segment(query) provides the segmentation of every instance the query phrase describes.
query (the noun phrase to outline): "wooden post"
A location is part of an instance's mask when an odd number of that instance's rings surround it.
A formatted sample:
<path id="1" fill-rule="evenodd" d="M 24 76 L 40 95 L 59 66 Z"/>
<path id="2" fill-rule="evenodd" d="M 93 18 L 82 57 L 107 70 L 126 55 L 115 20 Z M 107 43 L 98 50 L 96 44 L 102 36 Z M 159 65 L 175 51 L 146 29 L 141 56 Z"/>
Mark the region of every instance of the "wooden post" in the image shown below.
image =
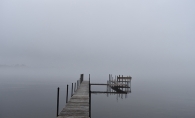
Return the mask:
<path id="1" fill-rule="evenodd" d="M 81 78 L 82 76 L 80 74 L 80 84 L 81 82 Z"/>
<path id="2" fill-rule="evenodd" d="M 73 95 L 73 82 L 72 85 L 71 94 L 71 98 Z"/>
<path id="3" fill-rule="evenodd" d="M 90 78 L 90 73 L 89 75 L 89 117 L 91 117 L 91 91 Z"/>
<path id="4" fill-rule="evenodd" d="M 74 87 L 74 93 L 76 90 L 76 81 Z"/>
<path id="5" fill-rule="evenodd" d="M 59 86 L 57 89 L 57 116 L 58 118 L 59 108 L 59 88 L 60 90 Z"/>
<path id="6" fill-rule="evenodd" d="M 84 79 L 84 74 L 82 74 L 82 83 Z"/>
<path id="7" fill-rule="evenodd" d="M 109 81 L 110 91 L 111 93 L 111 88 L 112 84 L 111 86 L 111 81 Z"/>
<path id="8" fill-rule="evenodd" d="M 107 82 L 107 92 L 108 92 L 110 91 L 108 90 L 109 88 L 108 89 L 109 84 L 108 86 L 108 80 Z M 109 93 L 107 93 L 107 98 L 108 96 L 108 94 Z"/>
<path id="9" fill-rule="evenodd" d="M 123 74 L 122 76 L 122 85 L 123 83 Z M 123 84 L 122 86 L 122 91 L 123 89 Z"/>
<path id="10" fill-rule="evenodd" d="M 131 78 L 130 80 L 130 94 L 131 92 Z"/>
<path id="11" fill-rule="evenodd" d="M 68 83 L 67 85 L 67 89 L 66 100 L 66 104 L 68 101 Z"/>
<path id="12" fill-rule="evenodd" d="M 77 83 L 76 85 L 77 90 L 78 89 L 78 79 L 76 83 Z"/>
<path id="13" fill-rule="evenodd" d="M 77 80 L 77 88 L 78 90 L 79 82 L 78 81 L 80 80 Z"/>
<path id="14" fill-rule="evenodd" d="M 80 83 L 82 83 L 84 76 L 84 74 L 81 74 L 80 77 Z"/>

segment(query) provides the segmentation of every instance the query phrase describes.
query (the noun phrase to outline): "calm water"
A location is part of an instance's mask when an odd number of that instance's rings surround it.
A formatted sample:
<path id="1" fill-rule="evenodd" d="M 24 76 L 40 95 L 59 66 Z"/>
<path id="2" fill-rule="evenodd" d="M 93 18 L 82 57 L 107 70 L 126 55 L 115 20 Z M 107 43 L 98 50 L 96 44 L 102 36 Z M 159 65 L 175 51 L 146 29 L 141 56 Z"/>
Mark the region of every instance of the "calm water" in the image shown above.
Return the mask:
<path id="1" fill-rule="evenodd" d="M 172 77 L 165 76 L 161 76 L 157 77 L 149 76 L 131 75 L 133 76 L 132 83 L 132 93 L 128 94 L 127 99 L 126 97 L 116 99 L 118 95 L 96 94 L 92 94 L 92 118 L 120 118 L 118 117 L 126 118 L 166 118 L 185 118 L 183 117 L 191 118 L 195 118 L 195 89 L 194 84 L 195 82 L 192 77 L 185 77 L 170 76 Z M 70 84 L 75 81 L 80 78 L 78 73 L 72 74 L 68 74 L 65 72 L 58 70 L 50 70 L 44 69 L 36 70 L 30 69 L 25 70 L 7 69 L 0 69 L 0 118 L 55 118 L 56 112 L 56 101 L 57 87 L 60 86 L 60 111 L 65 104 L 66 84 Z M 98 76 L 90 78 L 92 82 L 105 83 L 108 78 L 108 74 L 103 77 L 102 75 L 100 80 Z M 107 87 L 103 86 L 93 86 L 92 89 L 105 91 Z"/>

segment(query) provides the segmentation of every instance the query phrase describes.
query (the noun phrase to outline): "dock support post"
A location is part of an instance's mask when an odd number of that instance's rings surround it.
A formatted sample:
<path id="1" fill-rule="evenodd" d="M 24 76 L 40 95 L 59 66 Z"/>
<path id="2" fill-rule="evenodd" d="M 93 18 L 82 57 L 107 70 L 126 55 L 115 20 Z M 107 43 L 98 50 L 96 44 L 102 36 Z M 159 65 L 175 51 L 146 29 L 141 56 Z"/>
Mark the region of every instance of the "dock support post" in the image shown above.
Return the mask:
<path id="1" fill-rule="evenodd" d="M 80 77 L 80 85 L 82 83 L 84 76 L 84 74 L 81 74 Z"/>
<path id="2" fill-rule="evenodd" d="M 91 118 L 91 91 L 90 78 L 90 73 L 89 75 L 89 117 Z"/>
<path id="3" fill-rule="evenodd" d="M 76 81 L 74 87 L 74 93 L 76 90 Z"/>
<path id="4" fill-rule="evenodd" d="M 73 82 L 72 85 L 71 94 L 71 98 L 73 95 Z"/>
<path id="5" fill-rule="evenodd" d="M 122 84 L 124 84 L 124 82 L 123 82 L 124 80 L 123 80 L 123 75 L 122 75 Z M 123 87 L 122 87 L 122 91 L 123 91 Z M 122 86 L 123 86 L 123 85 Z"/>
<path id="6" fill-rule="evenodd" d="M 107 81 L 107 90 L 109 93 L 109 81 Z"/>
<path id="7" fill-rule="evenodd" d="M 76 91 L 78 88 L 78 82 L 74 82 L 76 83 Z"/>
<path id="8" fill-rule="evenodd" d="M 58 118 L 59 108 L 59 90 L 60 88 L 58 86 L 57 91 L 57 114 L 56 114 Z"/>
<path id="9" fill-rule="evenodd" d="M 131 92 L 131 78 L 130 80 L 130 94 Z"/>
<path id="10" fill-rule="evenodd" d="M 79 82 L 78 81 L 80 80 L 77 80 L 77 90 L 78 88 Z"/>
<path id="11" fill-rule="evenodd" d="M 66 104 L 68 101 L 68 83 L 67 85 L 67 89 L 66 100 Z"/>

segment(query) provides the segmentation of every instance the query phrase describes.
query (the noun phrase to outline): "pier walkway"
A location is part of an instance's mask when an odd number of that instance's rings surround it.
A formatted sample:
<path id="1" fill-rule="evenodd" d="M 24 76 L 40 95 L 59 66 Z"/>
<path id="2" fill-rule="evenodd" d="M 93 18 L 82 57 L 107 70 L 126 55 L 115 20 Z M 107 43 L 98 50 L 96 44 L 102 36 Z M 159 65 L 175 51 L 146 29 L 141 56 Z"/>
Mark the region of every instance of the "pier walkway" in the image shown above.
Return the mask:
<path id="1" fill-rule="evenodd" d="M 89 118 L 89 81 L 83 81 L 80 85 L 78 89 L 75 92 L 66 105 L 60 113 L 58 117 L 56 118 Z"/>

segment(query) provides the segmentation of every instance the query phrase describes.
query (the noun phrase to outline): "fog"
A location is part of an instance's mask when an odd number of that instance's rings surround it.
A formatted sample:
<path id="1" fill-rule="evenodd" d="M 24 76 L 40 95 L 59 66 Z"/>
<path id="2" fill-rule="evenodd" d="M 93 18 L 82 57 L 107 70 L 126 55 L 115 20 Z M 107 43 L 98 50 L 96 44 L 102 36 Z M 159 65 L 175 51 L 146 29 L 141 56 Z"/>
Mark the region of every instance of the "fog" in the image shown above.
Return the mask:
<path id="1" fill-rule="evenodd" d="M 44 74 L 67 74 L 90 73 L 96 75 L 107 74 L 111 73 L 116 74 L 121 74 L 135 76 L 150 76 L 152 75 L 157 77 L 161 76 L 168 77 L 194 78 L 195 62 L 195 45 L 195 21 L 195 1 L 191 0 L 149 0 L 145 1 L 139 0 L 100 0 L 96 1 L 80 0 L 34 0 L 30 1 L 22 0 L 0 0 L 0 64 L 10 68 L 17 64 L 27 66 L 21 68 L 31 68 L 35 69 L 40 68 L 54 69 L 49 72 L 41 73 Z M 5 71 L 5 67 L 0 66 L 1 72 Z M 38 73 L 32 73 L 36 75 Z"/>

